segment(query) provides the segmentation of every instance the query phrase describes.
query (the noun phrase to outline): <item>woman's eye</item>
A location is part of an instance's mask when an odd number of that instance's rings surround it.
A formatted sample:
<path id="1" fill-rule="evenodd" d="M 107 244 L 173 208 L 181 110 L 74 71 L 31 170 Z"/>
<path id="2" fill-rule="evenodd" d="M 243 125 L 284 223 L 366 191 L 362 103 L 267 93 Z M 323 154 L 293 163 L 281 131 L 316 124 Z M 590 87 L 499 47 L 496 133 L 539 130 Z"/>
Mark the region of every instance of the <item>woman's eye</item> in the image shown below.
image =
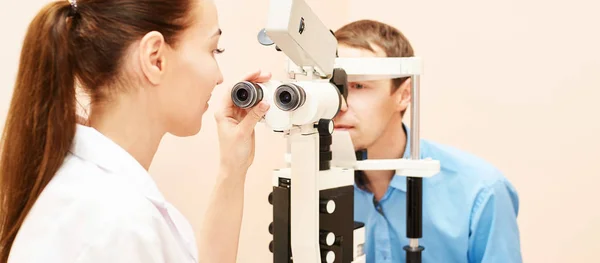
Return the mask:
<path id="1" fill-rule="evenodd" d="M 222 49 L 217 49 L 214 51 L 216 54 L 220 54 L 224 52 L 226 50 Z"/>

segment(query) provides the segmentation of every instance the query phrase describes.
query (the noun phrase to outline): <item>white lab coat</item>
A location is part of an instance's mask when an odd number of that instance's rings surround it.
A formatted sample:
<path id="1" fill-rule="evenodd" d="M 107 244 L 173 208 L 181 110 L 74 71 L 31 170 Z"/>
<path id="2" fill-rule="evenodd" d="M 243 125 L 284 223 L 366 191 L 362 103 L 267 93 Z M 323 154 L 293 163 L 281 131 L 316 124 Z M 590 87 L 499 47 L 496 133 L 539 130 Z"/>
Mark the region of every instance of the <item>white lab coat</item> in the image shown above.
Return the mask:
<path id="1" fill-rule="evenodd" d="M 165 199 L 148 173 L 130 154 L 93 128 L 78 125 L 72 149 L 60 170 L 45 189 L 28 215 L 17 236 L 7 263 L 182 263 L 197 262 L 197 249 L 192 227 L 179 211 Z"/>

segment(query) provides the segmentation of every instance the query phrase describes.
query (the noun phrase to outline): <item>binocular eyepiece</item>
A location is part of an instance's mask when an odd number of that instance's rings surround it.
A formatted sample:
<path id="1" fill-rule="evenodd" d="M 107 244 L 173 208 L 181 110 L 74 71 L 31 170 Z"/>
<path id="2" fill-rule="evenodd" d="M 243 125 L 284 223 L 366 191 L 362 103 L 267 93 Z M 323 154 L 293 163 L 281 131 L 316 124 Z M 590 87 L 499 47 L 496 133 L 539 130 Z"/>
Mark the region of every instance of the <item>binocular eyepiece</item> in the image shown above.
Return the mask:
<path id="1" fill-rule="evenodd" d="M 234 105 L 239 108 L 246 109 L 252 108 L 262 101 L 265 101 L 274 106 L 265 114 L 264 119 L 267 125 L 275 130 L 282 131 L 290 128 L 294 125 L 299 125 L 313 124 L 322 119 L 331 120 L 337 115 L 341 108 L 343 96 L 336 84 L 329 80 L 315 80 L 291 82 L 283 82 L 272 80 L 264 83 L 254 83 L 250 81 L 241 81 L 235 84 L 231 91 L 231 98 Z"/>
<path id="2" fill-rule="evenodd" d="M 274 101 L 277 107 L 284 111 L 292 111 L 297 109 L 305 103 L 306 99 L 306 93 L 303 88 L 297 85 L 292 83 L 288 84 L 282 84 L 275 90 L 275 94 Z"/>
<path id="3" fill-rule="evenodd" d="M 251 108 L 255 106 L 264 99 L 267 92 L 272 92 L 273 96 L 273 101 L 276 106 L 283 111 L 293 111 L 304 105 L 306 98 L 306 93 L 303 88 L 292 83 L 281 84 L 281 85 L 275 87 L 272 83 L 263 83 L 259 84 L 248 81 L 242 81 L 235 84 L 231 93 L 231 97 L 234 104 L 238 107 L 244 109 Z"/>
<path id="4" fill-rule="evenodd" d="M 233 103 L 238 107 L 243 109 L 255 107 L 263 98 L 264 96 L 263 90 L 261 86 L 255 83 L 248 81 L 242 81 L 235 84 L 232 90 L 231 95 Z"/>

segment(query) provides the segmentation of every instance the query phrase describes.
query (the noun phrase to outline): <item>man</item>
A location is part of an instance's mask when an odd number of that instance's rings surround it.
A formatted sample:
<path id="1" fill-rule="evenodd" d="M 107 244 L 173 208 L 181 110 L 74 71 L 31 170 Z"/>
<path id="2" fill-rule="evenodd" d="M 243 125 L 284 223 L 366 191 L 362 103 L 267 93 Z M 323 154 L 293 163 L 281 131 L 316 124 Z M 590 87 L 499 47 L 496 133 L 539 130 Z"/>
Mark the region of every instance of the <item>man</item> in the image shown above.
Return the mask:
<path id="1" fill-rule="evenodd" d="M 514 188 L 496 168 L 479 158 L 454 148 L 421 139 L 420 152 L 422 158 L 430 157 L 441 162 L 441 172 L 434 176 L 423 180 L 423 235 L 418 244 L 426 248 L 422 253 L 423 263 L 509 263 L 522 262 L 520 247 L 520 235 L 516 219 L 518 211 L 518 197 Z M 336 129 L 349 131 L 356 149 L 367 149 L 368 159 L 410 158 L 410 130 L 402 121 L 404 113 L 409 106 L 411 86 L 409 78 L 354 83 L 350 83 L 347 101 L 334 121 Z M 408 245 L 406 234 L 406 177 L 396 176 L 393 171 L 366 171 L 357 177 L 355 191 L 355 220 L 365 223 L 367 263 L 405 262 L 404 246 Z M 335 32 L 339 45 L 339 57 L 409 57 L 414 55 L 410 43 L 400 31 L 388 25 L 373 20 L 360 20 L 344 26 Z"/>

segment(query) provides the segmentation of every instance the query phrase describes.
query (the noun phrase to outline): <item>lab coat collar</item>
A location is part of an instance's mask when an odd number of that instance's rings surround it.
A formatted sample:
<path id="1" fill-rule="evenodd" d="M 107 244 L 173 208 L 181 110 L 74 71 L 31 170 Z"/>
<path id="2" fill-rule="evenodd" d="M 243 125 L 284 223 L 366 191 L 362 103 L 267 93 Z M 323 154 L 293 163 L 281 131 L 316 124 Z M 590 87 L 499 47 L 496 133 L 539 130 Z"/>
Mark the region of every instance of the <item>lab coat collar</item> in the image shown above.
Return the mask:
<path id="1" fill-rule="evenodd" d="M 156 184 L 150 175 L 136 159 L 116 143 L 93 128 L 77 124 L 76 132 L 71 150 L 72 154 L 82 159 L 93 163 L 103 169 L 113 173 L 118 174 L 120 179 L 123 179 L 126 184 L 131 186 L 149 199 L 154 203 L 162 208 L 166 208 L 166 201 Z"/>
<path id="2" fill-rule="evenodd" d="M 156 184 L 150 175 L 136 159 L 116 143 L 93 128 L 78 124 L 71 150 L 72 154 L 86 161 L 92 162 L 101 168 L 114 174 L 133 190 L 138 191 L 153 203 L 158 209 L 168 223 L 172 230 L 178 237 L 182 247 L 186 248 L 191 258 L 196 259 L 195 249 L 192 242 L 192 237 L 181 232 L 178 225 L 176 226 L 170 213 L 170 205 L 159 190 Z"/>

